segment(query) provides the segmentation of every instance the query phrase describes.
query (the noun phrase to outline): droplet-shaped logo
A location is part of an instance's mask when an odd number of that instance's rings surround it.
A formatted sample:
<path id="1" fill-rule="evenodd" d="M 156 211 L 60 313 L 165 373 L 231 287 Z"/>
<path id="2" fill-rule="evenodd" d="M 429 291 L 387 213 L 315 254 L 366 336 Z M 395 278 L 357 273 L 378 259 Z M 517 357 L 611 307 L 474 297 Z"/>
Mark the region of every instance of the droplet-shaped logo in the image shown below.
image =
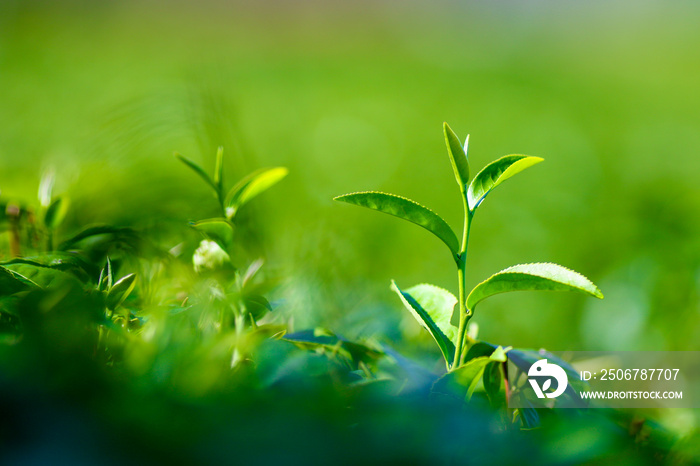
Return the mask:
<path id="1" fill-rule="evenodd" d="M 528 371 L 528 380 L 538 398 L 555 398 L 564 393 L 568 384 L 568 378 L 566 372 L 559 365 L 552 363 L 548 363 L 546 359 L 540 359 L 532 365 Z M 548 392 L 552 384 L 552 377 L 558 382 L 556 388 L 553 392 Z M 538 380 L 542 378 L 547 377 L 540 388 Z"/>

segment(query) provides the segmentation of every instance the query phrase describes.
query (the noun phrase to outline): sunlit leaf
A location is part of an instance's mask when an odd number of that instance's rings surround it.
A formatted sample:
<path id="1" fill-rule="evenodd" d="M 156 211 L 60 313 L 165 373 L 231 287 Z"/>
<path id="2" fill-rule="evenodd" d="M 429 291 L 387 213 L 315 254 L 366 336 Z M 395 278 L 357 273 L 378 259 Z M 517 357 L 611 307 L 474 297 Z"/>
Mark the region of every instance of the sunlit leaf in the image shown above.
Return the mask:
<path id="1" fill-rule="evenodd" d="M 214 219 L 209 219 L 200 221 L 193 224 L 192 226 L 212 240 L 217 242 L 222 248 L 226 249 L 233 243 L 233 234 L 234 232 L 233 227 L 229 221 L 223 218 L 216 218 Z"/>
<path id="2" fill-rule="evenodd" d="M 443 127 L 448 153 L 455 175 L 458 184 L 462 190 L 465 190 L 469 182 L 470 170 L 467 153 L 468 147 L 469 136 L 467 136 L 464 146 L 461 145 L 460 140 L 445 121 Z"/>
<path id="3" fill-rule="evenodd" d="M 455 234 L 448 224 L 438 215 L 429 209 L 409 199 L 400 196 L 378 192 L 357 192 L 336 197 L 334 200 L 364 207 L 386 213 L 403 219 L 418 225 L 433 233 L 447 245 L 455 257 L 459 254 L 459 243 Z"/>
<path id="4" fill-rule="evenodd" d="M 583 275 L 556 264 L 548 263 L 533 263 L 513 266 L 495 274 L 474 288 L 467 298 L 467 307 L 472 310 L 481 301 L 496 294 L 514 291 L 540 290 L 545 291 L 576 291 L 583 292 L 598 298 L 603 298 L 602 291 Z"/>
<path id="5" fill-rule="evenodd" d="M 392 290 L 396 292 L 405 306 L 419 323 L 429 332 L 436 342 L 444 358 L 448 368 L 454 357 L 456 334 L 456 328 L 449 323 L 457 300 L 447 291 L 431 285 L 419 285 L 403 292 L 392 280 Z"/>
<path id="6" fill-rule="evenodd" d="M 136 275 L 132 273 L 121 278 L 112 286 L 107 295 L 107 307 L 110 309 L 114 309 L 121 305 L 131 293 L 136 285 Z"/>
<path id="7" fill-rule="evenodd" d="M 226 197 L 225 205 L 231 215 L 226 214 L 230 218 L 245 204 L 283 179 L 288 173 L 288 169 L 283 167 L 278 167 L 274 168 L 259 170 L 247 176 L 241 180 L 231 189 Z"/>
<path id="8" fill-rule="evenodd" d="M 488 194 L 492 190 L 509 178 L 531 166 L 543 161 L 543 158 L 521 155 L 507 155 L 492 162 L 482 169 L 474 178 L 468 188 L 468 203 L 470 210 L 474 211 Z"/>

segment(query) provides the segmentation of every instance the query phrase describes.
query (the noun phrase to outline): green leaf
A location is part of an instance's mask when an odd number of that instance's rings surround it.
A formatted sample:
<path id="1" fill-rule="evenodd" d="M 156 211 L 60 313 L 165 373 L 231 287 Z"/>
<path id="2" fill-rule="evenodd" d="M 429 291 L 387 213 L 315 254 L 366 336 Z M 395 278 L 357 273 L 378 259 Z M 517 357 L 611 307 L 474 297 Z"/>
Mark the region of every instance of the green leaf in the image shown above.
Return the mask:
<path id="1" fill-rule="evenodd" d="M 429 209 L 409 199 L 400 196 L 378 192 L 357 192 L 336 197 L 334 200 L 364 207 L 386 213 L 403 219 L 423 227 L 435 235 L 447 245 L 455 257 L 459 255 L 459 243 L 455 234 L 448 224 L 438 215 Z"/>
<path id="2" fill-rule="evenodd" d="M 382 357 L 383 353 L 376 349 L 364 344 L 356 342 L 351 342 L 327 329 L 319 328 L 306 330 L 284 335 L 283 340 L 293 343 L 299 348 L 311 350 L 324 353 L 330 357 L 339 357 L 349 362 L 353 369 L 357 369 L 360 363 L 370 364 Z"/>
<path id="3" fill-rule="evenodd" d="M 8 269 L 0 265 L 0 296 L 8 296 L 28 289 L 34 287 L 38 287 L 38 285 L 17 272 Z"/>
<path id="4" fill-rule="evenodd" d="M 483 378 L 483 385 L 489 399 L 493 407 L 497 407 L 504 404 L 505 400 L 501 393 L 502 383 L 502 373 L 501 371 L 502 363 L 497 361 L 490 361 L 487 365 L 484 371 Z"/>
<path id="5" fill-rule="evenodd" d="M 249 295 L 244 298 L 244 302 L 246 309 L 253 317 L 256 321 L 260 319 L 268 312 L 272 312 L 273 308 L 269 302 L 264 296 L 258 295 Z"/>
<path id="6" fill-rule="evenodd" d="M 48 229 L 53 230 L 57 228 L 63 221 L 68 210 L 69 204 L 69 199 L 59 197 L 50 204 L 46 212 L 44 219 L 44 224 Z"/>
<path id="7" fill-rule="evenodd" d="M 139 242 L 139 236 L 133 229 L 126 227 L 118 227 L 107 225 L 98 225 L 96 226 L 88 227 L 73 237 L 65 241 L 58 246 L 58 250 L 67 250 L 73 248 L 80 242 L 86 239 L 101 235 L 107 235 L 111 237 L 113 242 L 132 244 Z"/>
<path id="8" fill-rule="evenodd" d="M 449 340 L 455 343 L 457 339 L 458 327 L 452 324 L 458 300 L 452 293 L 442 288 L 429 284 L 419 284 L 404 291 L 411 295 L 429 315 L 435 323 Z"/>
<path id="9" fill-rule="evenodd" d="M 471 211 L 474 211 L 484 199 L 488 193 L 509 178 L 531 166 L 543 161 L 543 158 L 521 155 L 507 155 L 492 162 L 482 169 L 474 178 L 468 188 L 468 204 Z"/>
<path id="10" fill-rule="evenodd" d="M 499 363 L 505 361 L 505 354 L 506 350 L 499 346 L 493 352 L 491 356 L 480 356 L 474 358 L 437 380 L 433 386 L 432 390 L 433 392 L 446 394 L 463 393 L 465 401 L 469 401 L 472 395 L 483 375 L 487 365 L 494 362 Z"/>
<path id="11" fill-rule="evenodd" d="M 209 176 L 201 167 L 191 160 L 185 157 L 180 154 L 176 153 L 175 155 L 180 161 L 186 165 L 196 173 L 210 186 L 218 193 L 216 184 Z"/>
<path id="12" fill-rule="evenodd" d="M 275 167 L 277 168 L 262 169 L 250 174 L 239 181 L 228 193 L 225 202 L 225 206 L 232 214 L 227 217 L 232 218 L 239 209 L 248 202 L 280 181 L 288 174 L 288 169 L 283 167 Z"/>
<path id="13" fill-rule="evenodd" d="M 196 222 L 192 226 L 210 239 L 217 242 L 223 249 L 227 249 L 233 242 L 233 227 L 229 221 L 223 218 L 217 218 L 213 219 L 209 219 Z"/>
<path id="14" fill-rule="evenodd" d="M 556 264 L 548 263 L 534 263 L 513 266 L 496 273 L 478 285 L 472 290 L 467 298 L 467 307 L 472 310 L 481 301 L 493 295 L 506 292 L 535 290 L 554 291 L 580 291 L 601 299 L 603 295 L 596 285 L 584 276 L 578 273 Z"/>
<path id="15" fill-rule="evenodd" d="M 26 264 L 30 266 L 51 268 L 71 273 L 84 282 L 90 281 L 91 275 L 97 271 L 96 267 L 85 259 L 77 254 L 58 252 L 52 252 L 39 255 L 13 259 L 6 261 L 0 262 L 0 265 Z"/>
<path id="16" fill-rule="evenodd" d="M 467 136 L 464 146 L 461 145 L 459 139 L 446 122 L 445 122 L 443 126 L 446 144 L 451 163 L 455 174 L 456 180 L 461 190 L 465 190 L 469 182 L 470 170 L 467 153 L 468 151 L 468 146 L 469 136 Z"/>
<path id="17" fill-rule="evenodd" d="M 487 357 L 480 357 L 471 360 L 457 369 L 448 373 L 436 381 L 433 385 L 431 392 L 451 395 L 456 394 L 463 395 L 465 401 L 469 401 L 477 385 L 483 374 L 485 367 L 491 360 Z"/>
<path id="18" fill-rule="evenodd" d="M 107 307 L 113 310 L 123 303 L 133 290 L 136 284 L 136 275 L 132 273 L 121 278 L 112 286 L 107 295 Z"/>
<path id="19" fill-rule="evenodd" d="M 219 146 L 217 151 L 216 158 L 216 162 L 214 176 L 214 183 L 218 193 L 221 195 L 223 192 L 223 169 L 224 171 L 223 162 L 223 147 Z"/>
<path id="20" fill-rule="evenodd" d="M 3 267 L 12 272 L 15 277 L 19 278 L 25 283 L 29 282 L 41 288 L 57 287 L 64 286 L 70 283 L 79 283 L 77 278 L 71 274 L 53 268 L 25 263 L 14 263 Z"/>
<path id="21" fill-rule="evenodd" d="M 399 296 L 405 306 L 419 323 L 432 335 L 445 359 L 448 370 L 454 357 L 456 336 L 457 331 L 450 323 L 451 318 L 457 299 L 448 292 L 432 285 L 418 285 L 406 291 L 402 291 L 393 280 L 391 287 Z"/>

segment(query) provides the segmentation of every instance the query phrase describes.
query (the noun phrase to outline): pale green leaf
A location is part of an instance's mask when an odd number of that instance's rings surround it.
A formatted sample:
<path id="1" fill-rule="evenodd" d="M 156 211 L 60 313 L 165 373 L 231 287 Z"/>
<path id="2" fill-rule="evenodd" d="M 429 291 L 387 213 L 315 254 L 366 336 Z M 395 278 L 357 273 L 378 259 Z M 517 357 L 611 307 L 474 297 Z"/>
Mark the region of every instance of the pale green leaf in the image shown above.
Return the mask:
<path id="1" fill-rule="evenodd" d="M 357 192 L 336 197 L 334 200 L 364 207 L 386 213 L 403 219 L 418 225 L 433 233 L 447 245 L 455 257 L 459 255 L 459 243 L 455 234 L 448 224 L 438 215 L 429 209 L 409 199 L 395 195 L 378 192 Z"/>
<path id="2" fill-rule="evenodd" d="M 431 285 L 419 285 L 403 292 L 392 280 L 392 290 L 396 292 L 405 306 L 419 323 L 429 332 L 436 342 L 446 362 L 448 369 L 454 357 L 456 334 L 456 330 L 450 323 L 450 319 L 457 300 L 447 291 Z"/>
<path id="3" fill-rule="evenodd" d="M 521 155 L 507 155 L 492 162 L 482 169 L 474 178 L 468 188 L 468 203 L 470 210 L 474 211 L 484 199 L 488 193 L 509 178 L 531 166 L 543 161 L 543 158 Z"/>
<path id="4" fill-rule="evenodd" d="M 478 285 L 472 290 L 467 298 L 467 307 L 472 310 L 481 301 L 493 295 L 506 292 L 515 291 L 542 290 L 547 291 L 580 291 L 601 299 L 603 295 L 596 285 L 584 276 L 578 273 L 556 264 L 548 263 L 533 263 L 513 266 L 497 273 Z"/>
<path id="5" fill-rule="evenodd" d="M 44 219 L 44 224 L 48 229 L 53 230 L 57 228 L 63 221 L 68 210 L 69 204 L 69 200 L 64 197 L 59 197 L 52 202 L 47 209 Z"/>
<path id="6" fill-rule="evenodd" d="M 469 136 L 467 136 L 464 146 L 461 145 L 459 139 L 446 122 L 445 122 L 443 126 L 446 144 L 450 160 L 455 174 L 456 180 L 461 190 L 464 190 L 469 182 L 470 170 L 467 153 L 468 147 Z"/>

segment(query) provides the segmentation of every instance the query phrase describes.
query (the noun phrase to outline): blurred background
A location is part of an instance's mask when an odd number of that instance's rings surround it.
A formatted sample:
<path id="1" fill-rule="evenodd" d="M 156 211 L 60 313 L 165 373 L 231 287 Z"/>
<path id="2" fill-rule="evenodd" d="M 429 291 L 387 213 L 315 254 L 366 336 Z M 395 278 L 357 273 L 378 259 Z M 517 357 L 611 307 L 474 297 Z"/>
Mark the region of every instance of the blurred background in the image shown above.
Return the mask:
<path id="1" fill-rule="evenodd" d="M 217 145 L 225 147 L 228 185 L 257 167 L 282 165 L 291 169 L 288 178 L 249 206 L 251 256 L 262 256 L 281 279 L 273 297 L 279 302 L 279 319 L 289 321 L 296 330 L 321 325 L 351 338 L 370 337 L 402 343 L 404 352 L 438 356 L 427 332 L 422 332 L 389 288 L 391 278 L 404 288 L 427 281 L 457 292 L 454 263 L 442 244 L 423 230 L 387 216 L 332 202 L 333 196 L 359 190 L 380 190 L 408 196 L 442 214 L 455 229 L 461 229 L 461 204 L 444 145 L 441 123 L 446 120 L 463 140 L 469 132 L 472 173 L 494 159 L 513 152 L 544 157 L 546 162 L 509 181 L 490 196 L 474 220 L 467 278 L 472 285 L 510 264 L 551 260 L 581 272 L 600 286 L 607 298 L 601 302 L 573 294 L 516 294 L 499 296 L 482 305 L 476 316 L 482 339 L 498 344 L 559 350 L 700 350 L 700 191 L 700 56 L 700 5 L 694 2 L 577 2 L 357 1 L 173 2 L 157 1 L 53 2 L 2 0 L 0 7 L 0 193 L 3 198 L 34 202 L 42 172 L 52 168 L 57 172 L 56 191 L 71 197 L 72 208 L 61 232 L 67 236 L 94 222 L 149 229 L 166 248 L 177 245 L 176 232 L 191 220 L 215 215 L 217 205 L 205 186 L 172 156 L 176 150 L 212 170 Z"/>

